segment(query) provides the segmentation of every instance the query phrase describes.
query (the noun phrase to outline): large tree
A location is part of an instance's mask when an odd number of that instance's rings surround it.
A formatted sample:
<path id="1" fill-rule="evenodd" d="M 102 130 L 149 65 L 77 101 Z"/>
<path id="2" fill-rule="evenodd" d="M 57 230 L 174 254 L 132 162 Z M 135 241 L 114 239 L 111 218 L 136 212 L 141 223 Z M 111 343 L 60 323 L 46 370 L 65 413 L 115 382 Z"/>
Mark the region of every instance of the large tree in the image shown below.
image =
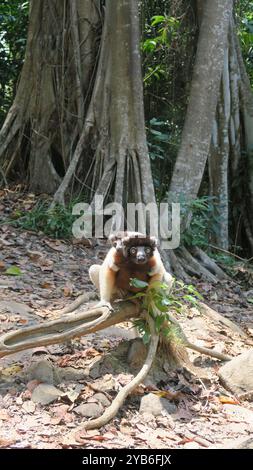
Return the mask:
<path id="1" fill-rule="evenodd" d="M 0 154 L 2 171 L 7 179 L 13 170 L 19 171 L 29 184 L 32 191 L 53 193 L 57 189 L 72 157 L 72 153 L 82 129 L 90 93 L 90 88 L 98 47 L 97 43 L 99 30 L 101 26 L 101 13 L 99 7 L 99 2 L 88 0 L 84 2 L 80 1 L 35 0 L 30 2 L 29 26 L 25 58 L 17 92 L 14 102 L 8 114 L 0 135 Z"/>
<path id="2" fill-rule="evenodd" d="M 235 26 L 233 11 L 234 4 L 233 0 L 207 0 L 203 2 L 197 1 L 198 20 L 200 24 L 197 50 L 187 112 L 180 146 L 169 189 L 169 195 L 171 199 L 183 194 L 185 200 L 192 200 L 198 196 L 200 186 L 204 176 L 207 163 L 209 174 L 210 195 L 214 196 L 217 213 L 217 230 L 213 237 L 213 241 L 221 248 L 227 250 L 231 243 L 239 243 L 253 252 L 253 227 L 251 214 L 253 209 L 252 202 L 253 197 L 252 188 L 253 171 L 252 167 L 253 143 L 253 95 L 245 68 Z M 229 238 L 229 225 L 235 228 L 230 232 L 236 234 L 234 240 Z"/>
<path id="3" fill-rule="evenodd" d="M 81 187 L 89 188 L 88 192 L 91 200 L 95 192 L 107 196 L 110 192 L 119 203 L 127 200 L 149 202 L 155 200 L 145 133 L 139 33 L 138 2 L 132 0 L 106 1 L 105 12 L 98 1 L 32 0 L 30 6 L 30 17 L 26 55 L 17 94 L 1 132 L 0 152 L 2 171 L 6 179 L 12 169 L 23 169 L 27 175 L 30 189 L 39 192 L 55 193 L 55 201 L 62 202 L 74 183 L 78 182 Z"/>
<path id="4" fill-rule="evenodd" d="M 23 173 L 31 190 L 54 194 L 55 201 L 62 203 L 77 187 L 85 191 L 91 201 L 96 193 L 124 204 L 129 201 L 149 203 L 155 200 L 153 184 L 145 132 L 140 49 L 138 3 L 134 0 L 111 0 L 104 3 L 97 0 L 31 0 L 28 36 L 25 59 L 16 96 L 0 134 L 0 164 L 2 179 L 6 181 L 16 171 Z M 243 233 L 247 235 L 247 243 L 253 248 L 251 211 L 253 199 L 252 140 L 253 100 L 234 26 L 233 13 L 233 0 L 191 1 L 197 9 L 199 27 L 198 42 L 187 112 L 179 151 L 168 191 L 170 201 L 182 194 L 187 201 L 197 197 L 206 166 L 209 161 L 210 194 L 216 196 L 220 222 L 215 242 L 223 248 L 228 248 L 228 221 L 233 209 L 229 202 L 231 198 L 243 211 Z M 183 264 L 190 273 L 198 272 L 198 265 L 192 256 L 182 248 L 177 258 L 171 252 L 170 261 L 175 271 L 184 277 Z M 247 192 L 233 190 L 244 165 L 246 170 L 245 187 Z M 196 255 L 211 268 L 198 249 Z"/>

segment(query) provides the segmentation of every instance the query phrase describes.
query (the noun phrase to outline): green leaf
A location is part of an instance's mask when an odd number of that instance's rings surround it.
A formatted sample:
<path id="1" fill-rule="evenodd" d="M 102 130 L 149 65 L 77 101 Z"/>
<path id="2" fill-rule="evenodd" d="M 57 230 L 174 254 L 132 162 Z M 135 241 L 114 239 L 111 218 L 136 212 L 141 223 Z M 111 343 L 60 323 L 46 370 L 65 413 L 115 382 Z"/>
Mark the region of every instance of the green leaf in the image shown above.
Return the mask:
<path id="1" fill-rule="evenodd" d="M 130 283 L 131 286 L 138 288 L 143 289 L 148 287 L 148 283 L 135 278 L 131 278 Z"/>
<path id="2" fill-rule="evenodd" d="M 150 333 L 146 332 L 145 333 L 143 337 L 142 336 L 143 342 L 145 345 L 149 343 L 150 339 Z"/>
<path id="3" fill-rule="evenodd" d="M 22 272 L 19 267 L 15 266 L 12 266 L 8 268 L 5 272 L 5 274 L 9 275 L 18 276 L 22 275 Z"/>
<path id="4" fill-rule="evenodd" d="M 152 118 L 150 121 L 150 125 L 159 126 L 161 126 L 165 124 L 164 121 L 160 121 L 155 118 Z"/>
<path id="5" fill-rule="evenodd" d="M 165 299 L 158 299 L 156 300 L 155 301 L 155 305 L 160 312 L 167 312 L 168 308 L 168 304 L 166 305 L 163 300 Z"/>
<path id="6" fill-rule="evenodd" d="M 196 298 L 191 295 L 184 295 L 183 298 L 191 303 L 196 304 L 197 302 Z"/>
<path id="7" fill-rule="evenodd" d="M 143 43 L 142 48 L 143 50 L 147 52 L 152 52 L 156 49 L 157 43 L 154 39 L 148 39 Z"/>
<path id="8" fill-rule="evenodd" d="M 143 292 L 137 292 L 137 293 L 131 296 L 126 298 L 126 300 L 132 300 L 137 298 L 141 298 L 145 297 L 145 293 Z"/>
<path id="9" fill-rule="evenodd" d="M 151 26 L 154 26 L 161 23 L 165 21 L 165 16 L 159 15 L 155 16 L 154 15 L 151 19 L 152 23 L 151 21 Z"/>
<path id="10" fill-rule="evenodd" d="M 163 315 L 158 315 L 155 319 L 155 324 L 156 332 L 159 333 L 164 322 L 166 317 Z"/>

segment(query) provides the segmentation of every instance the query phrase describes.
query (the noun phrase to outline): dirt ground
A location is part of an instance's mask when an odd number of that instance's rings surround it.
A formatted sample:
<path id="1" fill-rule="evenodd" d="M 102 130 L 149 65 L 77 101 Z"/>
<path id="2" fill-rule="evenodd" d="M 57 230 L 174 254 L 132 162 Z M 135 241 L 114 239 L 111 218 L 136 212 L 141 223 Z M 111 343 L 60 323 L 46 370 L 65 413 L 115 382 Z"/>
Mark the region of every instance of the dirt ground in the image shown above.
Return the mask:
<path id="1" fill-rule="evenodd" d="M 0 370 L 0 447 L 5 448 L 151 448 L 235 448 L 253 436 L 253 401 L 242 401 L 223 388 L 217 374 L 222 362 L 190 351 L 191 362 L 209 373 L 209 378 L 196 377 L 184 368 L 165 370 L 151 373 L 147 382 L 129 397 L 115 419 L 99 430 L 85 431 L 81 426 L 90 412 L 93 417 L 110 403 L 120 388 L 128 382 L 134 373 L 126 359 L 130 341 L 135 334 L 129 323 L 78 339 L 65 344 L 43 347 L 18 353 L 1 359 Z M 88 276 L 88 269 L 91 264 L 100 262 L 106 252 L 103 245 L 94 247 L 84 244 L 50 239 L 43 235 L 14 228 L 5 221 L 13 209 L 3 193 L 0 202 L 1 223 L 0 230 L 0 326 L 1 334 L 56 318 L 57 311 L 73 301 L 79 294 L 92 289 Z M 240 283 L 226 281 L 214 286 L 204 282 L 196 281 L 196 285 L 208 305 L 240 326 L 247 334 L 247 338 L 242 337 L 223 324 L 204 316 L 195 308 L 188 308 L 180 321 L 189 339 L 199 345 L 235 356 L 251 348 L 253 343 L 253 306 L 249 299 L 250 283 L 244 289 Z M 152 411 L 152 397 L 165 399 L 169 405 L 156 417 Z M 140 403 L 147 394 L 151 394 L 150 408 L 140 410 Z M 49 389 L 42 388 L 39 398 L 35 399 L 35 390 L 38 385 L 47 383 Z M 51 403 L 46 403 L 49 393 L 56 395 Z M 18 202 L 17 198 L 13 202 L 16 208 Z"/>

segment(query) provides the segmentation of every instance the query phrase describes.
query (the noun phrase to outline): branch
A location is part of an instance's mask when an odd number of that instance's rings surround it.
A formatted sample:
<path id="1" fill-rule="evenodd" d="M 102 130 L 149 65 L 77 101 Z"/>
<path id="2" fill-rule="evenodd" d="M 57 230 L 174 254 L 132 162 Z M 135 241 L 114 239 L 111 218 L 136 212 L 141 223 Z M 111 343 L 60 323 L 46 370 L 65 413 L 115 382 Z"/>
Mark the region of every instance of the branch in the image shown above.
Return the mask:
<path id="1" fill-rule="evenodd" d="M 76 337 L 95 332 L 137 316 L 140 314 L 140 306 L 134 304 L 130 302 L 118 302 L 115 306 L 115 311 L 111 311 L 106 307 L 92 308 L 80 313 L 73 313 L 66 315 L 62 318 L 47 322 L 34 326 L 28 327 L 1 335 L 0 338 L 0 358 L 20 351 L 37 347 L 64 342 Z"/>
<path id="2" fill-rule="evenodd" d="M 201 347 L 189 341 L 184 332 L 180 324 L 171 314 L 167 313 L 168 319 L 172 324 L 176 326 L 177 332 L 176 337 L 181 340 L 183 346 L 184 346 L 189 349 L 199 352 L 204 355 L 207 355 L 218 359 L 223 361 L 227 361 L 231 360 L 231 357 L 224 354 L 207 348 Z M 202 304 L 202 309 L 204 305 L 205 306 L 206 305 Z"/>
<path id="3" fill-rule="evenodd" d="M 146 313 L 145 317 L 149 325 L 150 330 L 151 334 L 151 338 L 148 353 L 145 361 L 141 369 L 137 375 L 133 379 L 129 384 L 122 388 L 116 397 L 111 404 L 101 416 L 84 424 L 84 428 L 87 430 L 92 429 L 96 429 L 101 427 L 108 423 L 111 419 L 115 417 L 118 411 L 123 404 L 128 395 L 145 379 L 152 365 L 156 355 L 158 345 L 159 337 L 155 330 L 154 321 L 148 313 Z"/>
<path id="4" fill-rule="evenodd" d="M 70 340 L 70 339 L 95 332 L 136 317 L 140 316 L 142 309 L 140 305 L 127 301 L 115 302 L 115 311 L 109 311 L 107 307 L 99 308 L 94 307 L 78 314 L 73 309 L 78 307 L 93 296 L 93 293 L 85 293 L 60 313 L 65 313 L 70 311 L 73 313 L 65 314 L 62 318 L 46 322 L 35 326 L 27 327 L 0 336 L 0 358 L 24 350 L 31 349 L 36 347 L 60 343 Z M 194 350 L 206 355 L 217 358 L 221 360 L 230 360 L 230 357 L 207 348 L 203 348 L 192 343 L 188 340 L 179 323 L 172 315 L 168 313 L 168 320 L 177 326 L 178 332 L 183 344 L 186 348 Z M 215 320 L 221 321 L 228 327 L 247 338 L 247 335 L 236 325 L 202 303 L 201 302 L 202 311 Z"/>
<path id="5" fill-rule="evenodd" d="M 96 300 L 98 296 L 97 296 L 96 292 L 84 292 L 84 293 L 77 298 L 77 299 L 60 311 L 58 312 L 62 315 L 73 312 L 79 308 L 82 305 L 90 301 L 91 300 Z"/>

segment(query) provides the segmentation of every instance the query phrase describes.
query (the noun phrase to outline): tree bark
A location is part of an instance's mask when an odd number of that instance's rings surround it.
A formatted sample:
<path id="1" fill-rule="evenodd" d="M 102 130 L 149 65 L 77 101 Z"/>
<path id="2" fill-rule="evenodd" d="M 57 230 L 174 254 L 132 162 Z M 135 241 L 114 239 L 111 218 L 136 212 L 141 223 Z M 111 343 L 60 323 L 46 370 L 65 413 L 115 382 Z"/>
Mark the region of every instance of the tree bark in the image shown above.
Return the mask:
<path id="1" fill-rule="evenodd" d="M 228 228 L 229 217 L 228 204 L 228 182 L 229 160 L 230 145 L 229 140 L 229 127 L 231 115 L 231 100 L 229 68 L 229 55 L 227 46 L 225 53 L 223 73 L 221 83 L 220 97 L 217 109 L 217 116 L 214 122 L 211 145 L 209 156 L 209 168 L 210 194 L 214 199 L 214 205 L 216 213 L 217 229 L 212 236 L 213 243 L 227 251 L 229 247 Z"/>
<path id="2" fill-rule="evenodd" d="M 77 0 L 69 2 L 65 0 L 31 0 L 27 45 L 24 63 L 15 99 L 0 133 L 0 163 L 6 179 L 14 169 L 26 177 L 31 190 L 38 192 L 54 193 L 60 183 L 62 177 L 71 160 L 72 150 L 83 124 L 84 114 L 90 94 L 89 90 L 96 57 L 96 47 L 97 29 L 100 23 L 99 6 L 99 0 L 88 0 L 84 2 Z"/>
<path id="3" fill-rule="evenodd" d="M 182 139 L 169 190 L 169 199 L 174 201 L 182 194 L 185 200 L 192 200 L 197 197 L 199 188 L 201 183 L 209 151 L 213 124 L 219 95 L 219 90 L 224 61 L 224 56 L 227 43 L 229 23 L 233 7 L 233 0 L 206 0 L 203 9 L 203 18 L 201 23 L 192 83 L 186 117 L 182 135 Z"/>
<path id="4" fill-rule="evenodd" d="M 123 205 L 127 202 L 142 202 L 146 203 L 155 201 L 154 191 L 145 132 L 143 93 L 141 73 L 141 61 L 139 47 L 139 27 L 138 4 L 135 0 L 112 0 L 106 3 L 105 18 L 97 74 L 92 96 L 81 137 L 68 170 L 60 186 L 55 195 L 55 201 L 62 203 L 72 179 L 80 164 L 82 166 L 82 153 L 87 145 L 95 150 L 90 159 L 90 166 L 87 170 L 83 183 L 91 188 L 90 196 L 97 194 L 106 197 L 113 191 L 113 199 Z"/>

